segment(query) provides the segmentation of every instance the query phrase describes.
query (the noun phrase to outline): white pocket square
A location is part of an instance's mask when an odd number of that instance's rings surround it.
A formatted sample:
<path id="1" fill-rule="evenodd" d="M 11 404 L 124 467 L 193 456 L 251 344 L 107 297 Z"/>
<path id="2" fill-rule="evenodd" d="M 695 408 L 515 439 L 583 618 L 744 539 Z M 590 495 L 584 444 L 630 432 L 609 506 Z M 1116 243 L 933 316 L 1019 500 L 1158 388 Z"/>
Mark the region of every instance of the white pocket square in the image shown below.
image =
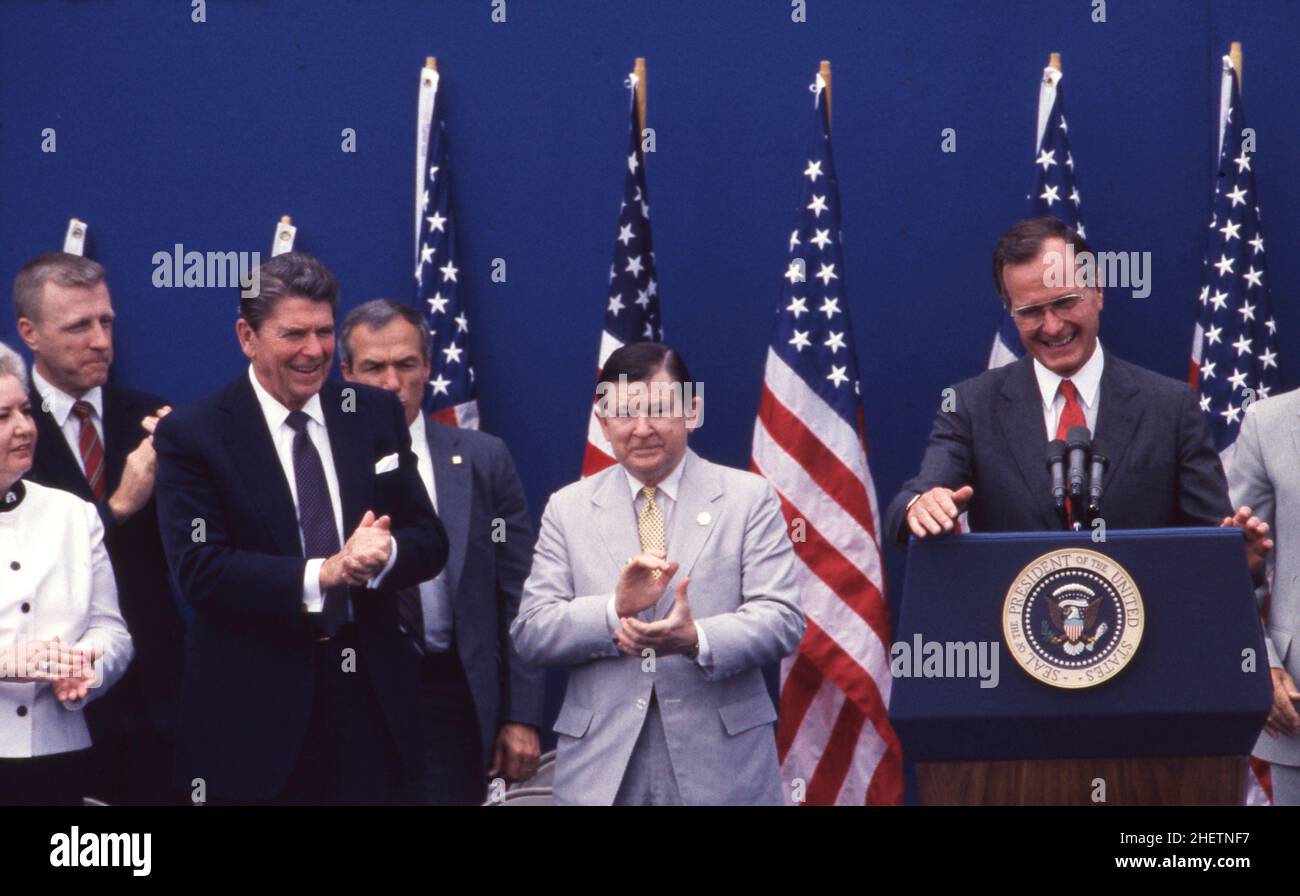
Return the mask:
<path id="1" fill-rule="evenodd" d="M 377 475 L 392 471 L 399 467 L 398 453 L 392 453 L 376 462 L 375 467 L 375 474 Z"/>

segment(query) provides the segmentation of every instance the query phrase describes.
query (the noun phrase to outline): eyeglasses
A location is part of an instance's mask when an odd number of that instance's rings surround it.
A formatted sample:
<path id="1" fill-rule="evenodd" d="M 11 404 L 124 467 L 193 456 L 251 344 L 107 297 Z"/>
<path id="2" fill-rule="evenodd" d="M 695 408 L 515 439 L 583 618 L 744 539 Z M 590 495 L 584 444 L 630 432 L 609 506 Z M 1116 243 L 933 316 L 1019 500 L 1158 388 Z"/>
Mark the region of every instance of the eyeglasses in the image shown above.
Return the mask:
<path id="1" fill-rule="evenodd" d="M 1068 294 L 1046 302 L 1010 309 L 1010 313 L 1017 322 L 1024 324 L 1037 323 L 1043 320 L 1046 311 L 1049 307 L 1055 315 L 1062 316 L 1074 309 L 1083 298 L 1082 294 Z"/>

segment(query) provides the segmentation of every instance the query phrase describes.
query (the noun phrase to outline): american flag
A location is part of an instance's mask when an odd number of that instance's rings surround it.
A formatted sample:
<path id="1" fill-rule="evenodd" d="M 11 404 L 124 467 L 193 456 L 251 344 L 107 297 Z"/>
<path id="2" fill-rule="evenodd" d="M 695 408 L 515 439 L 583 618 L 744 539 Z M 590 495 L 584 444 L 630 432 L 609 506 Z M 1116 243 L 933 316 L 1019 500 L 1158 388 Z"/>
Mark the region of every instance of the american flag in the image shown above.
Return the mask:
<path id="1" fill-rule="evenodd" d="M 415 206 L 416 257 L 414 303 L 425 315 L 431 339 L 431 375 L 425 406 L 433 418 L 448 425 L 478 430 L 479 414 L 468 336 L 469 328 L 467 304 L 460 288 L 460 271 L 456 264 L 456 232 L 451 210 L 447 143 L 442 101 L 438 95 L 440 76 L 436 68 L 426 66 L 421 73 L 420 108 L 417 127 L 417 160 Z"/>
<path id="2" fill-rule="evenodd" d="M 1061 85 L 1062 71 L 1054 65 L 1045 67 L 1040 88 L 1034 182 L 1028 197 L 1029 217 L 1056 217 L 1086 238 L 1081 208 L 1081 199 L 1076 182 L 1073 159 L 1069 149 L 1068 131 Z M 1015 361 L 1023 355 L 1023 346 L 1014 321 L 1009 314 L 1004 313 L 990 353 L 988 365 L 990 369 Z"/>
<path id="3" fill-rule="evenodd" d="M 1254 132 L 1247 133 L 1244 112 L 1230 57 L 1225 56 L 1219 134 L 1220 143 L 1207 250 L 1189 367 L 1189 383 L 1199 391 L 1201 408 L 1226 467 L 1239 431 L 1245 406 L 1270 394 L 1280 386 L 1275 320 L 1272 313 L 1269 286 L 1265 279 L 1265 254 L 1252 162 Z"/>
<path id="4" fill-rule="evenodd" d="M 1280 388 L 1276 333 L 1269 288 L 1265 278 L 1265 251 L 1252 166 L 1253 131 L 1248 142 L 1244 110 L 1231 57 L 1224 55 L 1218 135 L 1219 147 L 1208 242 L 1188 373 L 1189 382 L 1199 393 L 1201 409 L 1226 469 L 1229 465 L 1246 406 Z M 1253 805 L 1271 804 L 1271 784 L 1268 764 L 1251 756 L 1252 775 L 1246 802 Z"/>
<path id="5" fill-rule="evenodd" d="M 832 160 L 825 82 L 819 74 L 812 88 L 816 121 L 812 148 L 802 172 L 800 206 L 791 240 L 782 298 L 769 348 L 753 441 L 752 468 L 773 483 L 790 526 L 807 625 L 806 635 L 795 655 L 782 662 L 778 746 L 788 798 L 801 793 L 808 804 L 893 805 L 903 801 L 901 747 L 886 715 L 891 687 L 888 652 L 890 628 L 875 489 L 867 459 L 858 369 L 844 285 L 838 188 Z"/>
<path id="6" fill-rule="evenodd" d="M 637 98 L 638 77 L 635 72 L 628 76 L 630 119 L 629 143 L 624 184 L 609 280 L 609 292 L 605 312 L 597 366 L 598 374 L 611 353 L 626 344 L 638 341 L 662 342 L 662 321 L 649 216 L 649 209 Z M 582 470 L 584 478 L 615 464 L 611 448 L 601 432 L 593 404 Z"/>

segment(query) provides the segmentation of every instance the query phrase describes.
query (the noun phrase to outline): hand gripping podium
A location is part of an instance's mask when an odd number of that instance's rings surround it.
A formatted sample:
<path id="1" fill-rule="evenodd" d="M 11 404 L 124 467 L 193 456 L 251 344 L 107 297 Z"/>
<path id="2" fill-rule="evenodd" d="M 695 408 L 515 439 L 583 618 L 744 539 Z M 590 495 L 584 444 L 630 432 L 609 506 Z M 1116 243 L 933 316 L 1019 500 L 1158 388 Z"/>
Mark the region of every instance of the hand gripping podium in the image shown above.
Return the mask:
<path id="1" fill-rule="evenodd" d="M 930 804 L 1241 804 L 1249 755 L 1273 700 L 1268 661 L 1239 529 L 1186 528 L 1109 532 L 1097 543 L 1090 532 L 974 533 L 911 541 L 897 637 L 891 652 L 892 691 L 889 714 L 907 757 L 915 763 L 923 802 Z M 982 643 L 988 660 L 975 662 Z"/>

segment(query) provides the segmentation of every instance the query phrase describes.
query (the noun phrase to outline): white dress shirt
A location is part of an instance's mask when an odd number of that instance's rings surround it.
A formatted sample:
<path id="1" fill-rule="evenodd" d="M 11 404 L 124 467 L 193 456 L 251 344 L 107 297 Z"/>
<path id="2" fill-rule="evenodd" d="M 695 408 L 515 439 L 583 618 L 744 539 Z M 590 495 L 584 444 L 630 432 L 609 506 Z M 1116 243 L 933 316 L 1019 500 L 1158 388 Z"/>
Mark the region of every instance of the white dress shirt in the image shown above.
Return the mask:
<path id="1" fill-rule="evenodd" d="M 444 568 L 434 579 L 423 582 L 419 585 L 424 624 L 423 638 L 427 651 L 444 652 L 450 649 L 454 632 L 454 616 Z M 427 432 L 428 423 L 424 414 L 420 412 L 410 426 L 412 447 L 417 459 L 417 467 L 436 513 L 438 509 L 437 490 Z"/>
<path id="2" fill-rule="evenodd" d="M 133 656 L 132 639 L 120 612 L 113 570 L 103 541 L 104 527 L 94 506 L 70 493 L 23 481 L 20 487 L 0 492 L 0 646 L 58 637 L 64 643 L 88 650 L 97 647 L 103 650 L 98 672 L 101 678 L 82 701 L 61 702 L 48 682 L 21 682 L 9 680 L 23 670 L 6 669 L 0 685 L 0 758 L 32 757 L 85 749 L 92 743 L 83 714 L 76 710 L 102 695 L 121 678 Z M 20 490 L 25 496 L 12 502 Z"/>
<path id="3" fill-rule="evenodd" d="M 78 400 L 49 383 L 33 365 L 32 379 L 37 393 L 55 421 L 84 475 L 85 471 L 80 449 L 81 420 L 72 413 L 73 407 Z M 103 408 L 103 389 L 97 386 L 87 392 L 80 400 L 88 403 L 95 410 L 90 419 L 98 434 L 101 446 L 104 445 Z"/>
<path id="4" fill-rule="evenodd" d="M 1104 355 L 1099 341 L 1091 357 L 1074 375 L 1068 378 L 1074 385 L 1090 431 L 1095 437 L 1098 414 L 1100 383 L 1104 367 Z M 1064 378 L 1048 369 L 1035 358 L 1032 363 L 1042 400 L 1045 429 L 1049 441 L 1055 438 L 1061 416 L 1067 402 L 1059 387 Z"/>
<path id="5" fill-rule="evenodd" d="M 273 397 L 260 383 L 250 363 L 248 375 L 275 447 L 276 453 L 293 498 L 295 515 L 300 513 L 292 452 L 295 431 L 287 422 L 290 410 Z M 332 508 L 340 547 L 345 544 L 339 484 L 319 394 L 314 394 L 301 409 L 310 419 L 305 430 L 320 458 Z M 326 558 L 308 558 L 303 578 L 303 602 L 307 612 L 318 613 L 323 609 L 324 598 L 319 582 L 320 570 Z M 396 541 L 390 538 L 392 549 L 388 563 L 381 572 L 367 583 L 368 588 L 377 588 L 396 561 Z M 305 557 L 305 543 L 300 523 L 299 533 Z M 353 616 L 349 602 L 349 620 Z"/>
<path id="6" fill-rule="evenodd" d="M 670 530 L 671 516 L 679 490 L 685 463 L 685 457 L 656 487 L 655 502 L 660 508 L 664 522 L 665 540 Z M 627 469 L 623 469 L 633 503 L 634 517 L 638 522 L 647 500 L 642 490 L 646 486 L 634 477 Z M 705 633 L 697 622 L 695 626 L 699 648 L 696 660 L 700 666 L 707 668 L 712 665 L 712 659 Z M 616 607 L 616 596 L 612 596 L 607 605 L 606 616 L 611 634 L 619 628 L 619 622 Z M 668 560 L 672 560 L 671 545 L 666 543 L 669 555 Z"/>

